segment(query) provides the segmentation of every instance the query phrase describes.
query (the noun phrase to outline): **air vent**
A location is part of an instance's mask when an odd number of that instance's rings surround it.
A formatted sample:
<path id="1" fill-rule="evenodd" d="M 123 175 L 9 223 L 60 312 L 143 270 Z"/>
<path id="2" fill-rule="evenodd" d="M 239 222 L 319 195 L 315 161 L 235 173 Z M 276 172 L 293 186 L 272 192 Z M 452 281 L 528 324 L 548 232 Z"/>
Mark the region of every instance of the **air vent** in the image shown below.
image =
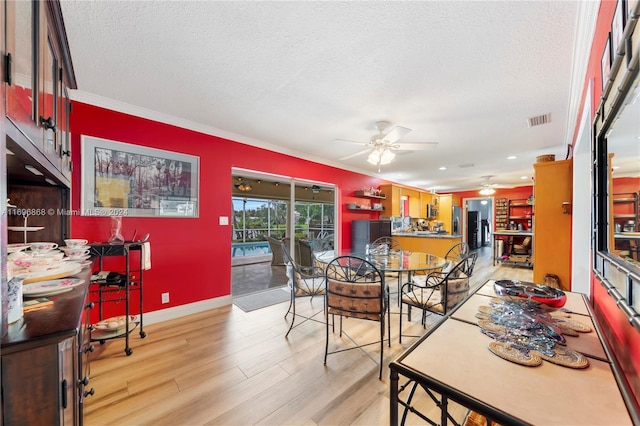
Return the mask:
<path id="1" fill-rule="evenodd" d="M 551 122 L 551 113 L 546 114 L 530 118 L 527 120 L 529 128 L 530 127 L 532 127 L 541 125 L 546 124 Z"/>
<path id="2" fill-rule="evenodd" d="M 467 163 L 463 164 L 457 166 L 460 168 L 467 168 L 474 167 L 474 163 Z"/>

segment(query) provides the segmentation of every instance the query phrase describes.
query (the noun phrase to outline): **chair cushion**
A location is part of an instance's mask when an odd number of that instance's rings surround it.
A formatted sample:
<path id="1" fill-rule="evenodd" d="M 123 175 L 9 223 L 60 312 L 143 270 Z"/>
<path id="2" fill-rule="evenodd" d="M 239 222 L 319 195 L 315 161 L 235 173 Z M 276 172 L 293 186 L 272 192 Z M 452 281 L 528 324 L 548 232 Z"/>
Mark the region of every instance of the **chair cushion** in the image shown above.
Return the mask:
<path id="1" fill-rule="evenodd" d="M 374 320 L 379 321 L 384 310 L 381 304 L 381 283 L 348 283 L 329 279 L 328 284 L 329 292 L 327 296 L 327 305 L 328 313 L 357 318 Z"/>
<path id="2" fill-rule="evenodd" d="M 465 274 L 461 272 L 459 277 L 455 278 L 449 278 L 447 282 L 447 309 L 451 309 L 461 302 L 468 295 L 469 289 L 469 278 Z M 440 287 L 441 298 L 444 297 L 444 286 Z"/>

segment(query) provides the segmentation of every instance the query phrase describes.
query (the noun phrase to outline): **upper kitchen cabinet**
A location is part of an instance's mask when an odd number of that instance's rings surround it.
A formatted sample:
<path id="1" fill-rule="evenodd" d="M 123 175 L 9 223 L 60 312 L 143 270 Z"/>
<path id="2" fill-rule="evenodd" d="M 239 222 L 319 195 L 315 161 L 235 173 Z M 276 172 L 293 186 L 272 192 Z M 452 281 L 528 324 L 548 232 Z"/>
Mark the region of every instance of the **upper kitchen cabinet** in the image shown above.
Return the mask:
<path id="1" fill-rule="evenodd" d="M 5 1 L 6 24 L 6 93 L 7 136 L 31 155 L 36 163 L 43 168 L 57 181 L 65 186 L 69 186 L 71 169 L 70 135 L 68 129 L 70 106 L 68 90 L 77 88 L 62 16 L 59 1 Z"/>

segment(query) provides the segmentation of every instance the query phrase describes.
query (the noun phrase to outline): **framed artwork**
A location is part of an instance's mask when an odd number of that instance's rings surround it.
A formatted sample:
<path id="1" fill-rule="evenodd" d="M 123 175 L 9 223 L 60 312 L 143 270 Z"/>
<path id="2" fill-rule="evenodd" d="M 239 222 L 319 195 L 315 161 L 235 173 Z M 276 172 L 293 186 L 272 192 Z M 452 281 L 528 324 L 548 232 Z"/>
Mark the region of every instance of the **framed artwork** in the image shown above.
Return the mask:
<path id="1" fill-rule="evenodd" d="M 610 50 L 611 42 L 611 33 L 609 33 L 602 56 L 601 63 L 602 85 L 602 91 L 605 88 L 608 80 L 611 67 L 611 48 Z"/>
<path id="2" fill-rule="evenodd" d="M 198 217 L 199 175 L 199 157 L 190 155 L 97 138 L 91 136 L 81 135 L 81 156 L 82 160 L 81 181 L 81 215 L 92 216 Z"/>
<path id="3" fill-rule="evenodd" d="M 617 53 L 619 48 L 623 46 L 624 21 L 625 7 L 622 0 L 617 0 L 616 6 L 611 26 L 611 50 L 613 58 Z"/>

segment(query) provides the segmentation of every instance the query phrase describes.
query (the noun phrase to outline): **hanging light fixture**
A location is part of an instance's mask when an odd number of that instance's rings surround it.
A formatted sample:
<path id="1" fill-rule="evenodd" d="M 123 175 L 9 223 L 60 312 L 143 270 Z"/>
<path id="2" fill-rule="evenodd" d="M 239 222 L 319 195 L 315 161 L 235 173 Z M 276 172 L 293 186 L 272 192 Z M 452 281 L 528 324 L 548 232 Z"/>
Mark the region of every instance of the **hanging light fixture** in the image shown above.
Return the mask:
<path id="1" fill-rule="evenodd" d="M 496 190 L 492 188 L 487 186 L 488 187 L 482 187 L 484 188 L 480 189 L 479 194 L 482 195 L 486 196 L 495 194 Z"/>
<path id="2" fill-rule="evenodd" d="M 238 178 L 238 183 L 237 181 L 234 185 L 239 191 L 244 192 L 248 192 L 252 190 L 253 189 L 251 185 L 242 181 L 242 178 Z"/>
<path id="3" fill-rule="evenodd" d="M 381 152 L 380 154 L 379 148 L 375 148 L 369 155 L 367 159 L 367 161 L 371 164 L 376 165 L 380 162 L 381 156 Z"/>
<path id="4" fill-rule="evenodd" d="M 489 181 L 493 176 L 489 175 L 487 176 L 482 176 L 485 178 L 485 182 L 481 184 L 481 187 L 479 191 L 479 194 L 485 196 L 489 196 L 495 194 L 495 189 L 494 189 L 492 184 L 489 183 Z"/>

